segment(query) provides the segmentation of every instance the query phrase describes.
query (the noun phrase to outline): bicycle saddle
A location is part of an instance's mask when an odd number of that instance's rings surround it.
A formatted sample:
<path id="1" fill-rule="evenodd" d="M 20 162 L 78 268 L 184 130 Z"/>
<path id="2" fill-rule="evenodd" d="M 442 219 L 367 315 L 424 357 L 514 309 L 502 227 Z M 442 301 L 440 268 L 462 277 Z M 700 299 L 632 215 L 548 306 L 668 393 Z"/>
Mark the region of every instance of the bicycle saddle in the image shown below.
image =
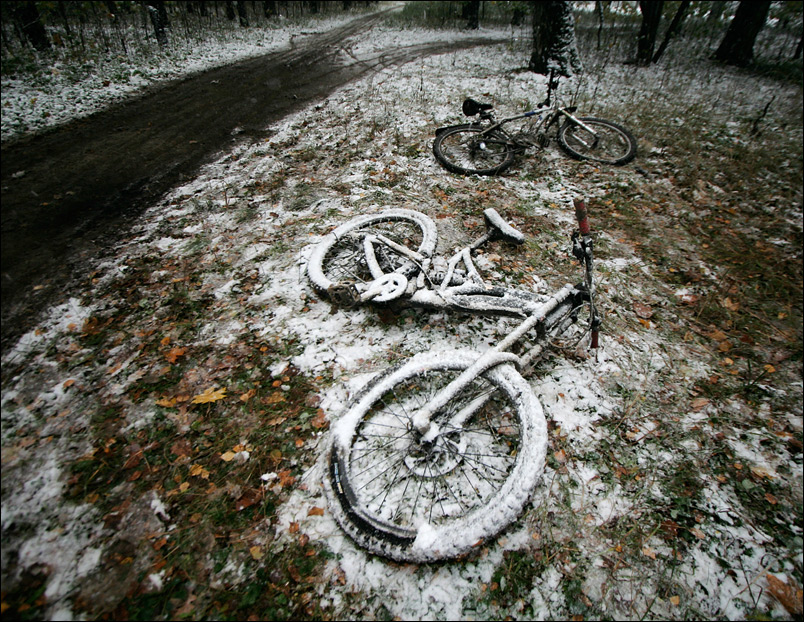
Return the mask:
<path id="1" fill-rule="evenodd" d="M 483 213 L 486 227 L 491 240 L 497 240 L 502 239 L 517 245 L 524 243 L 526 237 L 522 233 L 507 223 L 494 208 L 487 208 Z"/>
<path id="2" fill-rule="evenodd" d="M 486 104 L 478 102 L 470 98 L 465 100 L 462 105 L 462 110 L 465 116 L 473 116 L 479 113 L 493 108 L 493 104 Z"/>

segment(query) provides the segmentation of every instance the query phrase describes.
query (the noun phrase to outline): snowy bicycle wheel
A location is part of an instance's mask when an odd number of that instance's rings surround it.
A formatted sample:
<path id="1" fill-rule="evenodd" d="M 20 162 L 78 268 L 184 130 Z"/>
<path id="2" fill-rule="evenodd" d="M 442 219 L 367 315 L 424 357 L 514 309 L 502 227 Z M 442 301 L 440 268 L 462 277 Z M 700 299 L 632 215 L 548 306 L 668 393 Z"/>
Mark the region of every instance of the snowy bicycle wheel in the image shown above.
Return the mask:
<path id="1" fill-rule="evenodd" d="M 422 213 L 401 209 L 393 209 L 374 214 L 357 217 L 338 227 L 324 238 L 314 249 L 307 267 L 307 275 L 318 294 L 326 296 L 330 287 L 343 282 L 372 282 L 374 278 L 368 265 L 364 243 L 365 236 L 370 234 L 381 235 L 424 256 L 431 256 L 437 243 L 437 230 L 432 220 Z M 385 274 L 396 273 L 409 277 L 420 268 L 415 262 L 385 246 L 377 245 L 374 250 L 377 263 Z"/>
<path id="2" fill-rule="evenodd" d="M 410 423 L 413 413 L 470 365 L 478 355 L 471 352 L 423 353 L 377 377 L 355 397 L 332 430 L 333 437 L 325 486 L 336 521 L 359 545 L 376 554 L 400 561 L 424 562 L 460 556 L 499 533 L 519 516 L 543 470 L 547 441 L 546 424 L 541 406 L 525 379 L 510 365 L 500 365 L 477 377 L 434 417 L 441 431 L 437 439 L 426 444 Z M 450 426 L 457 413 L 471 413 L 460 428 Z"/>
<path id="3" fill-rule="evenodd" d="M 567 154 L 576 159 L 587 160 L 616 165 L 623 165 L 633 160 L 637 153 L 637 141 L 629 131 L 617 123 L 595 118 L 584 117 L 578 119 L 595 132 L 595 135 L 573 122 L 567 122 L 562 125 L 558 133 L 557 139 L 560 146 Z"/>
<path id="4" fill-rule="evenodd" d="M 516 157 L 513 144 L 502 135 L 496 132 L 483 133 L 483 128 L 470 125 L 463 125 L 447 129 L 437 134 L 433 146 L 434 155 L 441 165 L 449 171 L 460 174 L 495 175 L 510 167 Z"/>

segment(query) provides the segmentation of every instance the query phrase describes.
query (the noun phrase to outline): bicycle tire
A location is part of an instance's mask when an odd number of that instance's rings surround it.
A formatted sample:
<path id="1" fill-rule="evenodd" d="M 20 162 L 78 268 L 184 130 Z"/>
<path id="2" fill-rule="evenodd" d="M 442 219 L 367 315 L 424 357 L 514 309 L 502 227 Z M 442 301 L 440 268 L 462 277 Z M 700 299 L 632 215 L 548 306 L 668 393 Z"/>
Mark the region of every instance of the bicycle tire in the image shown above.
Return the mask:
<path id="1" fill-rule="evenodd" d="M 515 157 L 515 153 L 512 143 L 502 135 L 496 132 L 489 133 L 480 141 L 477 137 L 484 128 L 471 125 L 454 126 L 437 134 L 433 146 L 433 152 L 438 162 L 449 171 L 460 174 L 469 175 L 473 174 L 490 176 L 498 174 L 511 166 Z"/>
<path id="2" fill-rule="evenodd" d="M 359 216 L 338 227 L 329 234 L 314 248 L 307 266 L 307 275 L 317 293 L 326 297 L 330 286 L 344 282 L 371 282 L 373 278 L 366 261 L 363 238 L 368 233 L 378 233 L 425 256 L 431 256 L 437 243 L 437 230 L 434 222 L 424 214 L 410 210 L 394 209 L 374 214 Z M 420 268 L 414 262 L 386 248 L 377 249 L 377 259 L 386 274 L 395 272 L 408 277 Z"/>
<path id="3" fill-rule="evenodd" d="M 623 165 L 633 160 L 637 154 L 637 141 L 627 129 L 616 123 L 601 119 L 584 117 L 579 119 L 586 125 L 593 128 L 598 134 L 598 140 L 596 145 L 592 147 L 587 147 L 589 134 L 585 129 L 571 121 L 566 121 L 559 130 L 557 138 L 560 146 L 567 154 L 576 159 L 593 161 L 615 165 Z"/>
<path id="4" fill-rule="evenodd" d="M 443 428 L 449 415 L 470 403 L 477 395 L 487 391 L 491 397 L 473 413 L 461 430 L 442 435 L 439 441 L 424 450 L 409 422 L 412 410 L 428 402 L 436 392 L 473 363 L 478 354 L 470 352 L 422 353 L 374 378 L 350 403 L 342 417 L 333 425 L 328 470 L 324 481 L 330 509 L 340 526 L 358 545 L 376 554 L 402 562 L 427 562 L 463 556 L 497 535 L 519 517 L 543 471 L 547 444 L 547 431 L 542 406 L 523 377 L 511 365 L 501 364 L 479 376 L 434 418 Z"/>

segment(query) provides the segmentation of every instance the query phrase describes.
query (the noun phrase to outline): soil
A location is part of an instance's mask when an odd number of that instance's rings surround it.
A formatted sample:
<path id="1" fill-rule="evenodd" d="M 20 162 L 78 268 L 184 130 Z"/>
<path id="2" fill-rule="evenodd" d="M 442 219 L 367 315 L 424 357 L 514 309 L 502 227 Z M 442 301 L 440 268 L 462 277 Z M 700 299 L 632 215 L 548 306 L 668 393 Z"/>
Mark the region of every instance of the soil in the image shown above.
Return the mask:
<path id="1" fill-rule="evenodd" d="M 145 209 L 171 188 L 194 176 L 200 167 L 240 141 L 260 140 L 268 136 L 268 126 L 311 102 L 321 100 L 337 88 L 368 73 L 430 55 L 461 48 L 496 43 L 488 38 L 423 44 L 390 49 L 366 59 L 357 59 L 349 51 L 349 39 L 383 21 L 386 11 L 361 17 L 328 32 L 301 37 L 289 49 L 207 71 L 150 90 L 138 97 L 95 114 L 39 134 L 2 144 L 2 351 L 38 322 L 43 311 L 69 297 L 70 284 L 90 277 L 92 263 L 110 253 Z"/>

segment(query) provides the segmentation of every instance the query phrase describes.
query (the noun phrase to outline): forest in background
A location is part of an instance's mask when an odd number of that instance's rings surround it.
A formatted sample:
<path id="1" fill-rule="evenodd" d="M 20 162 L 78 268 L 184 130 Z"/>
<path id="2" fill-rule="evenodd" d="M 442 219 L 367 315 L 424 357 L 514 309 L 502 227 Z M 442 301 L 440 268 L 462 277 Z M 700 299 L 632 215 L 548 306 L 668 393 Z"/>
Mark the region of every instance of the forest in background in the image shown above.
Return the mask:
<path id="1" fill-rule="evenodd" d="M 79 71 L 90 71 L 95 64 L 126 58 L 143 61 L 161 54 L 170 54 L 170 47 L 211 37 L 225 38 L 242 28 L 279 28 L 290 20 L 360 11 L 378 6 L 376 1 L 321 2 L 317 1 L 136 2 L 112 1 L 50 2 L 16 1 L 0 3 L 2 22 L 2 76 L 47 72 L 55 63 L 69 63 Z M 770 70 L 799 74 L 802 45 L 802 2 L 751 2 L 702 1 L 598 2 L 571 2 L 578 35 L 592 39 L 597 50 L 608 50 L 623 59 L 644 65 L 659 61 L 674 39 L 694 40 L 700 55 L 717 54 L 730 24 L 739 16 L 741 7 L 751 9 L 756 29 L 750 42 L 740 41 L 742 47 L 750 46 L 750 55 L 732 64 L 758 64 Z M 473 1 L 459 2 L 411 2 L 392 19 L 398 25 L 449 29 L 510 26 L 512 37 L 531 37 L 533 7 L 546 4 L 521 1 Z"/>

